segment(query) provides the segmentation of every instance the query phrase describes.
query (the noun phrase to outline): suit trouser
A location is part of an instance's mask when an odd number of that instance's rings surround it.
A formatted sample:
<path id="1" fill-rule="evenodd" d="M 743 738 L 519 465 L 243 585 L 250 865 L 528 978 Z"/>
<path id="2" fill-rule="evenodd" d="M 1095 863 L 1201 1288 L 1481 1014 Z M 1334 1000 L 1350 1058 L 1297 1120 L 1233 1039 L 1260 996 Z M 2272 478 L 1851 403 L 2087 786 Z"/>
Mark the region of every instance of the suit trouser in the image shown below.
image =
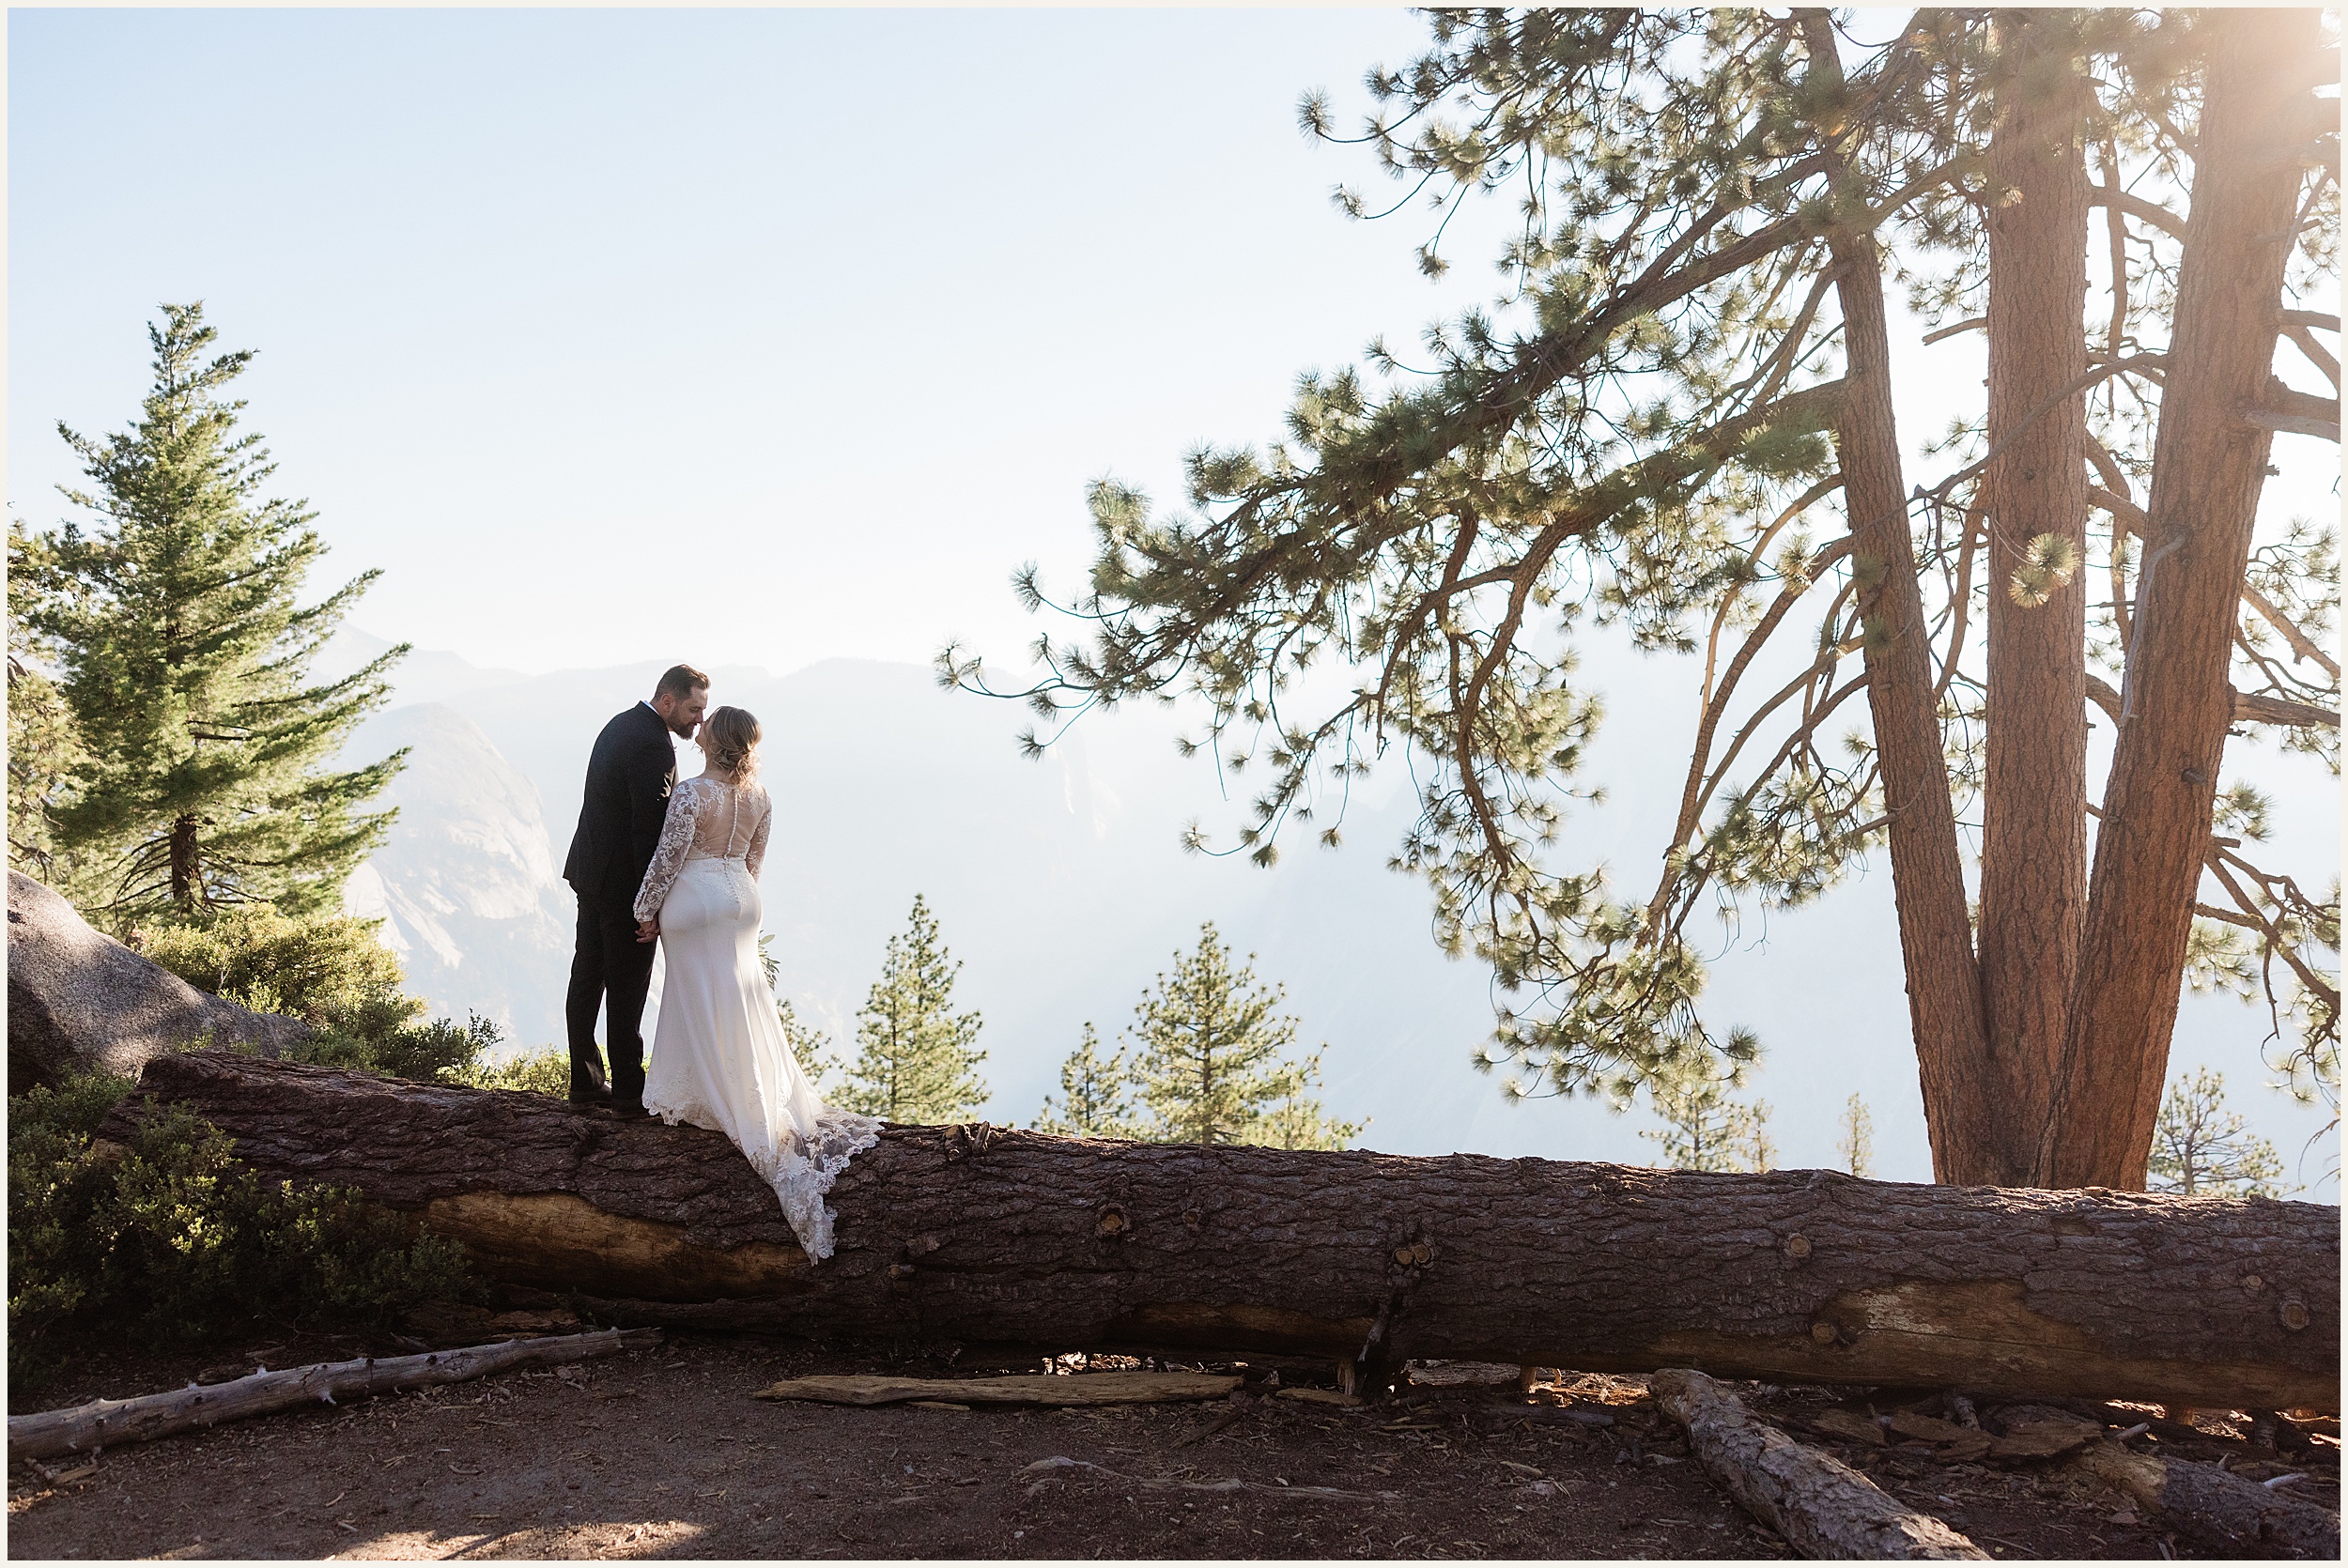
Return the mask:
<path id="1" fill-rule="evenodd" d="M 641 1025 L 657 944 L 637 941 L 637 925 L 631 909 L 610 910 L 582 895 L 579 900 L 577 937 L 565 1009 L 571 1068 L 571 1092 L 576 1095 L 605 1081 L 594 1037 L 597 1014 L 604 1013 L 610 1065 L 610 1085 L 616 1100 L 640 1103 L 645 1080 Z"/>

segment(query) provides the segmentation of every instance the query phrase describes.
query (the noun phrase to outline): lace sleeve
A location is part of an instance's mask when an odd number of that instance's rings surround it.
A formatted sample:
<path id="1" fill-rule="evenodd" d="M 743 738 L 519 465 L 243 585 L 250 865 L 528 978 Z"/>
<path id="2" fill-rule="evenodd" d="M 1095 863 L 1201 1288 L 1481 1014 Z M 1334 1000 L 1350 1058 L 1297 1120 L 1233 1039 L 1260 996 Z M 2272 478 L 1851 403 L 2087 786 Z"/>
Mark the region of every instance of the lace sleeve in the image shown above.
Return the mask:
<path id="1" fill-rule="evenodd" d="M 768 844 L 771 821 L 771 801 L 764 790 L 760 788 L 755 796 L 757 820 L 746 855 L 747 867 L 753 881 L 760 875 Z"/>
<path id="2" fill-rule="evenodd" d="M 701 792 L 692 788 L 693 780 L 682 780 L 672 789 L 658 842 L 635 900 L 633 912 L 640 922 L 657 915 L 681 869 L 693 839 L 694 821 Z"/>

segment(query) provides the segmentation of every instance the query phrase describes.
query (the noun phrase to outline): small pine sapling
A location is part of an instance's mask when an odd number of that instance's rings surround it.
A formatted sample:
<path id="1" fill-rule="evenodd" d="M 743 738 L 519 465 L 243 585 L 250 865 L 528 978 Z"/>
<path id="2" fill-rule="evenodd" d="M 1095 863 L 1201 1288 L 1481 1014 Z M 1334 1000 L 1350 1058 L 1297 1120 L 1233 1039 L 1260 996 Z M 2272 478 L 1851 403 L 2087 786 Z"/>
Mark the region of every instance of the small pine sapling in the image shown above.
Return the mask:
<path id="1" fill-rule="evenodd" d="M 2149 1190 L 2184 1196 L 2283 1196 L 2283 1166 L 2273 1142 L 2251 1133 L 2244 1117 L 2226 1109 L 2223 1075 L 2203 1068 L 2172 1084 L 2159 1113 L 2149 1164 Z"/>
<path id="2" fill-rule="evenodd" d="M 923 897 L 916 895 L 906 930 L 888 941 L 882 975 L 857 1015 L 859 1054 L 836 1102 L 848 1109 L 900 1123 L 944 1123 L 963 1120 L 985 1103 L 990 1092 L 977 1068 L 987 1053 L 973 1046 L 981 1026 L 981 1013 L 952 1011 L 952 986 L 962 965 L 950 958 Z"/>

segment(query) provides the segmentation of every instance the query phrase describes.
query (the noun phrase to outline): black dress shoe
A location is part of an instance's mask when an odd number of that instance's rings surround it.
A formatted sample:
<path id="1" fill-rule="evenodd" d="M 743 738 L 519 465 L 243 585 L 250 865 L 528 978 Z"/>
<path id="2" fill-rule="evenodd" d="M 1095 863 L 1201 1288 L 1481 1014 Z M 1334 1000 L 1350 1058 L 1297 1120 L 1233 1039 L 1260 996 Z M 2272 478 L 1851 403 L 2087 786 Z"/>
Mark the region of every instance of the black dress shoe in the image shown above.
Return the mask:
<path id="1" fill-rule="evenodd" d="M 590 1085 L 583 1089 L 574 1084 L 567 1097 L 570 1103 L 583 1107 L 609 1107 L 612 1102 L 612 1094 L 607 1085 Z"/>
<path id="2" fill-rule="evenodd" d="M 613 1098 L 609 1106 L 615 1115 L 623 1119 L 645 1118 L 650 1114 L 640 1100 L 623 1100 Z"/>

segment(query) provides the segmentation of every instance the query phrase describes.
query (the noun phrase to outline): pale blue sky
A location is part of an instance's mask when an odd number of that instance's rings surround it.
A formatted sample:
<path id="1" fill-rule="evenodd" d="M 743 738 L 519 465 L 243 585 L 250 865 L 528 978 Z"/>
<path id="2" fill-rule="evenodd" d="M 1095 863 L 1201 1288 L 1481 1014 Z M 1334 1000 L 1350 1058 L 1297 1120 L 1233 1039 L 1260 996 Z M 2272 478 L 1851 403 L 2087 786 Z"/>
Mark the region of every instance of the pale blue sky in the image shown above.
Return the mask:
<path id="1" fill-rule="evenodd" d="M 1003 584 L 1020 560 L 1040 556 L 1068 581 L 1089 559 L 1083 485 L 1109 470 L 1170 492 L 1185 445 L 1271 433 L 1298 369 L 1350 361 L 1375 331 L 1400 337 L 1489 290 L 1492 247 L 1471 233 L 1453 279 L 1432 286 L 1411 265 L 1423 220 L 1364 226 L 1335 211 L 1328 188 L 1370 173 L 1365 155 L 1307 143 L 1293 121 L 1299 92 L 1322 85 L 1355 102 L 1363 69 L 1416 48 L 1425 23 L 1402 11 L 259 11 L 11 12 L 9 48 L 11 503 L 37 524 L 57 515 L 50 485 L 72 473 L 53 423 L 119 428 L 145 383 L 145 324 L 158 300 L 203 298 L 226 344 L 262 351 L 242 385 L 289 491 L 317 505 L 337 570 L 386 569 L 355 620 L 385 634 L 531 670 L 651 657 L 794 667 L 830 654 L 923 659 L 952 632 L 1007 653 L 1031 632 Z"/>

